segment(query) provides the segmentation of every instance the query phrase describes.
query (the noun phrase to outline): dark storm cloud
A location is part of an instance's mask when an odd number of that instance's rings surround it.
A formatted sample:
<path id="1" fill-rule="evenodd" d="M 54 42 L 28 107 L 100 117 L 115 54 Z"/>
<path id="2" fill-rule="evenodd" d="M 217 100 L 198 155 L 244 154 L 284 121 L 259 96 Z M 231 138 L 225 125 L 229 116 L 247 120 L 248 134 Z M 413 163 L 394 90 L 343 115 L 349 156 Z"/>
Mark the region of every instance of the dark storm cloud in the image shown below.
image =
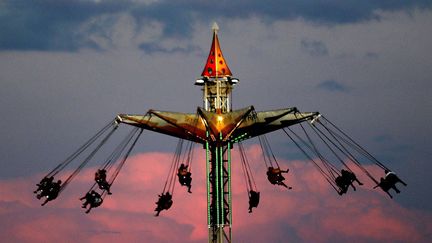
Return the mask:
<path id="1" fill-rule="evenodd" d="M 162 23 L 163 29 L 162 38 L 167 37 L 185 38 L 191 35 L 193 24 L 197 22 L 206 24 L 219 19 L 228 19 L 257 17 L 266 22 L 300 18 L 320 24 L 342 24 L 377 19 L 376 10 L 394 11 L 399 10 L 409 10 L 415 8 L 431 8 L 432 2 L 423 0 L 411 1 L 406 0 L 394 1 L 291 1 L 277 0 L 270 3 L 265 1 L 220 1 L 216 4 L 204 1 L 193 0 L 173 1 L 158 1 L 148 4 L 137 1 L 102 1 L 78 0 L 60 1 L 46 0 L 34 1 L 8 0 L 1 4 L 0 19 L 0 50 L 49 50 L 74 51 L 82 47 L 99 48 L 98 44 L 86 37 L 91 33 L 85 31 L 99 31 L 94 29 L 81 30 L 81 26 L 91 19 L 106 15 L 114 15 L 120 13 L 125 13 L 134 16 L 140 26 L 144 26 L 148 21 L 156 21 Z M 98 27 L 104 28 L 103 24 Z"/>
<path id="2" fill-rule="evenodd" d="M 0 29 L 1 33 L 0 40 L 0 49 L 5 50 L 50 50 L 73 51 L 83 47 L 98 48 L 97 44 L 85 38 L 86 33 L 79 30 L 82 24 L 90 19 L 90 18 L 104 14 L 112 14 L 126 8 L 127 4 L 112 1 L 102 4 L 86 1 L 57 1 L 53 0 L 33 1 L 9 0 L 0 5 L 1 9 L 0 14 Z"/>
<path id="3" fill-rule="evenodd" d="M 323 90 L 333 92 L 347 92 L 349 91 L 348 87 L 347 87 L 341 83 L 335 80 L 327 80 L 320 82 L 317 86 L 317 88 Z"/>

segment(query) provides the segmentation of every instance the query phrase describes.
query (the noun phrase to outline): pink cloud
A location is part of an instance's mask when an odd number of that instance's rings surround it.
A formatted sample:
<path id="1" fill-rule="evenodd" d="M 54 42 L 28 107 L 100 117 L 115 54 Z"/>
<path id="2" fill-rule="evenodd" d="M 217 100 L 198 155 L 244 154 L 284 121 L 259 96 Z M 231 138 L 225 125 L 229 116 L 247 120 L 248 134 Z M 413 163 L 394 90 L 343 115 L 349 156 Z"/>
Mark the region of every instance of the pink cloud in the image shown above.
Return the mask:
<path id="1" fill-rule="evenodd" d="M 87 216 L 80 207 L 79 197 L 91 186 L 95 167 L 86 169 L 73 181 L 59 198 L 43 207 L 39 206 L 40 202 L 33 196 L 34 185 L 42 175 L 0 181 L 0 233 L 9 242 L 62 242 L 66 239 L 71 242 L 201 242 L 206 240 L 208 232 L 206 215 L 205 155 L 201 149 L 197 149 L 192 170 L 193 181 L 192 194 L 187 193 L 185 187 L 176 186 L 173 207 L 168 211 L 163 211 L 159 218 L 153 216 L 157 196 L 162 190 L 172 158 L 170 153 L 147 153 L 131 156 L 112 187 L 113 195 L 107 196 L 101 207 L 92 210 Z M 288 161 L 280 159 L 281 168 L 291 168 L 286 177 L 286 183 L 294 187 L 292 191 L 269 184 L 265 174 L 266 170 L 259 146 L 253 145 L 246 148 L 255 180 L 261 194 L 261 203 L 252 214 L 248 214 L 248 201 L 238 153 L 234 150 L 232 159 L 233 189 L 233 236 L 235 241 L 244 242 L 343 242 L 350 241 L 363 242 L 380 241 L 427 242 L 432 232 L 432 216 L 430 212 L 404 208 L 395 201 L 390 199 L 384 193 L 371 189 L 374 184 L 362 175 L 361 179 L 366 185 L 359 187 L 356 193 L 349 189 L 348 194 L 341 197 L 332 189 L 312 164 L 304 161 Z M 374 175 L 379 176 L 382 171 L 367 167 Z"/>

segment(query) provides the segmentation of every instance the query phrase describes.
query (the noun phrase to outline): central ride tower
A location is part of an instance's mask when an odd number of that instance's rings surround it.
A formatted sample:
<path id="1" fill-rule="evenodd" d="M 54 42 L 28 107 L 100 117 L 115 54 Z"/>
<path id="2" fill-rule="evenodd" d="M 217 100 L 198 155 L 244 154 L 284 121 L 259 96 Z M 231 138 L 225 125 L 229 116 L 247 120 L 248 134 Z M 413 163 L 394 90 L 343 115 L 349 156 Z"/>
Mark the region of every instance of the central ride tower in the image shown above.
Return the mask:
<path id="1" fill-rule="evenodd" d="M 203 107 L 206 112 L 216 114 L 216 129 L 206 129 L 206 163 L 207 185 L 207 210 L 208 218 L 209 242 L 214 243 L 231 242 L 232 210 L 231 181 L 231 152 L 232 144 L 230 139 L 224 138 L 222 131 L 224 120 L 223 114 L 230 113 L 232 109 L 231 98 L 231 94 L 234 85 L 238 83 L 238 79 L 233 78 L 230 70 L 225 60 L 221 51 L 217 34 L 218 30 L 218 26 L 215 22 L 212 29 L 213 31 L 213 38 L 211 47 L 201 78 L 197 80 L 195 84 L 202 87 L 203 93 Z"/>

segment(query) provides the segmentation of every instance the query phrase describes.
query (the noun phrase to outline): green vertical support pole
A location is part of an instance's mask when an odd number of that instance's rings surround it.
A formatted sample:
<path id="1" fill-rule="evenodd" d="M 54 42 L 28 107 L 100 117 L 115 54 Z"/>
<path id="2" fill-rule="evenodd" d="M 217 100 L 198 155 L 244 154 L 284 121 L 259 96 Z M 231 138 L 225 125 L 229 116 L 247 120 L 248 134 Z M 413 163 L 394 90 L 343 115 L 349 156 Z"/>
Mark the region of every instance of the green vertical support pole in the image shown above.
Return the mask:
<path id="1" fill-rule="evenodd" d="M 224 213 L 224 209 L 223 205 L 224 197 L 224 191 L 223 170 L 223 159 L 224 161 L 223 154 L 223 146 L 220 145 L 222 144 L 218 144 L 218 158 L 219 158 L 217 166 L 218 168 L 218 176 L 217 174 L 218 182 L 218 199 L 217 203 L 218 211 L 218 216 L 219 220 L 218 225 L 218 241 L 221 243 L 225 242 L 224 241 L 224 220 L 225 222 Z"/>
<path id="2" fill-rule="evenodd" d="M 218 145 L 219 149 L 219 178 L 219 184 L 220 182 L 219 189 L 220 194 L 219 199 L 218 208 L 220 208 L 220 214 L 219 216 L 221 220 L 220 223 L 220 234 L 221 242 L 223 242 L 224 235 L 225 219 L 225 212 L 224 201 L 225 197 L 224 174 L 224 150 L 223 152 L 224 147 L 221 143 Z M 219 140 L 222 141 L 222 133 L 220 133 L 219 136 Z"/>
<path id="3" fill-rule="evenodd" d="M 219 174 L 218 174 L 220 186 L 219 184 L 219 192 L 220 194 L 218 202 L 218 208 L 220 208 L 220 213 L 219 217 L 221 218 L 220 225 L 223 229 L 225 223 L 224 200 L 224 196 L 225 192 L 224 187 L 224 176 L 223 178 L 224 170 L 224 159 L 223 148 L 222 143 L 218 145 L 219 152 L 219 156 L 220 160 L 218 164 Z M 222 140 L 222 133 L 220 133 L 220 138 L 218 139 Z"/>
<path id="4" fill-rule="evenodd" d="M 216 145 L 214 153 L 215 153 L 215 164 L 214 171 L 215 177 L 214 175 L 215 180 L 215 184 L 216 192 L 215 190 L 216 196 L 216 201 L 214 202 L 214 206 L 216 210 L 216 227 L 219 229 L 221 223 L 220 212 L 220 206 L 219 208 L 220 202 L 220 189 L 219 184 L 220 186 L 219 173 L 219 164 L 220 160 L 219 155 L 219 147 L 220 146 Z"/>
<path id="5" fill-rule="evenodd" d="M 232 196 L 231 189 L 232 191 L 231 182 L 231 143 L 232 142 L 228 141 L 227 155 L 228 165 L 228 203 L 230 212 L 229 213 L 229 238 L 231 241 L 232 237 L 232 230 L 231 232 L 232 226 Z"/>
<path id="6" fill-rule="evenodd" d="M 210 167 L 209 162 L 210 164 L 209 155 L 209 143 L 208 139 L 209 137 L 209 133 L 207 130 L 206 134 L 207 138 L 206 145 L 206 169 L 207 181 L 206 179 L 207 185 L 207 222 L 209 230 L 210 230 L 211 226 L 210 218 L 211 220 L 210 211 L 210 205 L 211 201 L 210 196 L 210 177 L 209 175 L 210 171 Z"/>

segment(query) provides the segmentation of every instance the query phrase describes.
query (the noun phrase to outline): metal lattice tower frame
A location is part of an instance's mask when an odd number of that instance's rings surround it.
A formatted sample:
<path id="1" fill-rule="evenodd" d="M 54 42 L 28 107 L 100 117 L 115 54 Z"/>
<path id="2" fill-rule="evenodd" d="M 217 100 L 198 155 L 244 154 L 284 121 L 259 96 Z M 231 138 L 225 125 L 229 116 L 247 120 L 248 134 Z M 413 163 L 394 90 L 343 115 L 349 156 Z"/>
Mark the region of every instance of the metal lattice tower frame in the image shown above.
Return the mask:
<path id="1" fill-rule="evenodd" d="M 207 196 L 207 202 L 209 237 L 209 242 L 214 243 L 225 242 L 231 242 L 232 213 L 231 180 L 231 140 L 224 141 L 222 133 L 216 134 L 212 134 L 215 139 L 211 139 L 207 131 L 206 152 Z M 230 102 L 230 97 L 233 85 L 229 83 L 227 78 L 216 78 L 206 81 L 203 88 L 204 92 L 204 107 L 206 111 L 219 113 L 220 114 L 228 113 L 231 111 Z M 223 117 L 218 115 L 217 122 L 219 123 L 223 122 Z"/>
<path id="2" fill-rule="evenodd" d="M 289 126 L 316 118 L 320 114 L 316 112 L 300 112 L 294 107 L 268 111 L 256 112 L 253 106 L 233 111 L 231 101 L 232 89 L 240 81 L 232 77 L 232 74 L 226 63 L 221 51 L 217 35 L 218 27 L 214 23 L 213 28 L 213 41 L 208 58 L 200 79 L 194 83 L 203 89 L 203 107 L 198 107 L 196 113 L 185 113 L 149 110 L 145 115 L 121 114 L 117 115 L 117 121 L 123 123 L 149 130 L 202 144 L 206 150 L 207 201 L 207 220 L 209 232 L 209 243 L 215 243 L 232 242 L 232 208 L 231 185 L 231 150 L 234 143 L 271 132 Z"/>

